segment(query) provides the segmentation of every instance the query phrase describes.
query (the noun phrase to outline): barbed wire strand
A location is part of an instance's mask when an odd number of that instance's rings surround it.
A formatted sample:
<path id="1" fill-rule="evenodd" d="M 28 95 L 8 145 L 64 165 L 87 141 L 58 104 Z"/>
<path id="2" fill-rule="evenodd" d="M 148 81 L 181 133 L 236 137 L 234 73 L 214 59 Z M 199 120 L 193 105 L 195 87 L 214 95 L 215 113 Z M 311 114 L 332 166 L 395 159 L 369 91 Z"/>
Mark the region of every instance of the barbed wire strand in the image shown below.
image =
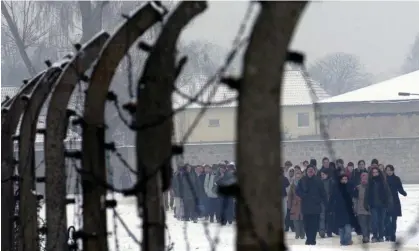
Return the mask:
<path id="1" fill-rule="evenodd" d="M 231 51 L 228 56 L 224 65 L 218 70 L 216 74 L 209 79 L 202 87 L 195 96 L 190 96 L 183 93 L 175 87 L 175 92 L 184 98 L 188 100 L 188 102 L 180 108 L 176 109 L 175 113 L 183 110 L 193 103 L 197 103 L 204 106 L 187 131 L 181 141 L 181 145 L 184 145 L 186 141 L 210 105 L 220 105 L 235 101 L 237 98 L 232 98 L 225 100 L 212 102 L 211 100 L 217 91 L 219 84 L 217 84 L 213 87 L 208 96 L 209 101 L 205 102 L 199 101 L 199 97 L 209 88 L 213 85 L 215 81 L 219 80 L 221 75 L 225 73 L 232 60 L 233 60 L 239 48 L 248 41 L 242 40 L 238 44 L 236 48 Z M 316 116 L 319 121 L 321 134 L 325 140 L 329 154 L 334 160 L 336 155 L 324 122 L 324 118 L 320 117 L 321 109 L 317 102 L 313 102 L 315 108 Z M 115 239 L 118 239 L 116 231 L 116 220 L 118 220 L 128 233 L 133 240 L 140 246 L 140 242 L 135 238 L 135 235 L 130 231 L 120 215 L 117 212 L 114 208 L 114 229 Z M 303 65 L 302 68 L 303 75 L 312 93 L 312 98 L 317 96 L 307 71 Z M 132 172 L 136 172 L 128 163 L 118 151 L 116 155 L 126 168 Z M 195 204 L 197 205 L 198 199 L 195 191 L 189 176 L 187 176 L 187 182 L 194 195 Z M 407 236 L 409 237 L 413 236 L 418 231 L 414 224 L 409 230 Z M 117 102 L 114 102 L 121 119 L 129 124 L 127 120 L 123 120 L 122 113 Z M 107 184 L 106 187 L 111 191 L 113 196 L 116 191 L 112 184 Z M 403 239 L 402 239 L 394 244 L 394 248 L 402 247 Z M 206 235 L 211 243 L 213 242 L 209 234 L 209 230 L 206 228 Z M 137 131 L 152 126 L 156 126 L 154 125 L 147 125 L 140 128 L 136 128 Z M 129 82 L 132 82 L 132 75 L 128 75 Z M 69 172 L 70 181 L 73 172 Z M 211 250 L 215 250 L 215 246 L 211 246 Z M 80 171 L 80 169 L 75 166 L 76 171 Z M 208 226 L 207 221 L 202 225 Z M 419 218 L 418 216 L 415 222 L 419 222 Z M 76 190 L 79 185 L 76 181 Z M 115 247 L 119 246 L 119 244 L 115 243 Z M 129 70 L 132 71 L 132 64 Z M 70 138 L 70 147 L 72 144 Z M 187 231 L 185 230 L 185 235 L 187 235 Z M 174 114 L 170 114 L 169 118 Z M 73 160 L 73 164 L 75 164 L 75 160 Z M 42 164 L 38 164 L 37 168 Z M 79 174 L 76 178 L 79 179 Z M 190 250 L 189 245 L 187 250 Z M 243 34 L 245 29 L 243 28 Z M 262 243 L 261 246 L 265 246 Z"/>

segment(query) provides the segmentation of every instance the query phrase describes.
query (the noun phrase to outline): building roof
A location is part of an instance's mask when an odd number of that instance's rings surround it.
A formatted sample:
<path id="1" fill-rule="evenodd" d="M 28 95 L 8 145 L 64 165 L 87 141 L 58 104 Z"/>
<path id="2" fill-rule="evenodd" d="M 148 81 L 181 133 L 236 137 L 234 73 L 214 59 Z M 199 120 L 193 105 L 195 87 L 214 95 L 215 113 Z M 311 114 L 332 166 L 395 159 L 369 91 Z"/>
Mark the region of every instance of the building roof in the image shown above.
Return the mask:
<path id="1" fill-rule="evenodd" d="M 311 91 L 301 72 L 297 70 L 288 70 L 290 71 L 285 71 L 283 81 L 284 85 L 282 89 L 281 101 L 281 105 L 286 106 L 309 105 L 316 101 L 331 97 L 320 86 L 317 82 L 311 80 L 312 85 L 317 97 L 312 99 Z M 208 98 L 215 87 L 212 86 L 201 95 L 199 101 L 204 102 L 209 102 L 218 103 L 211 106 L 212 107 L 236 107 L 237 105 L 236 99 L 238 94 L 237 91 L 231 89 L 224 85 L 216 85 L 217 89 L 216 93 L 210 101 Z M 181 92 L 189 96 L 195 96 L 200 90 L 203 82 L 201 78 L 195 78 L 196 84 L 191 84 L 179 88 Z M 187 104 L 187 99 L 182 98 L 180 94 L 174 94 L 173 97 L 174 109 L 178 108 Z M 188 105 L 187 108 L 202 108 L 199 103 L 194 102 Z M 222 102 L 226 100 L 232 100 L 232 102 Z"/>
<path id="2" fill-rule="evenodd" d="M 84 92 L 81 92 L 76 89 L 77 90 L 74 90 L 71 96 L 69 101 L 68 108 L 75 110 L 81 110 L 84 104 L 84 99 L 85 95 Z M 5 99 L 7 95 L 11 98 L 18 93 L 21 88 L 22 87 L 1 87 L 1 101 L 2 103 Z M 47 108 L 44 106 L 41 112 L 41 114 L 46 114 Z M 48 96 L 47 102 L 49 102 L 49 98 Z"/>
<path id="3" fill-rule="evenodd" d="M 1 87 L 1 101 L 2 103 L 5 99 L 7 95 L 8 96 L 11 98 L 19 91 L 20 87 Z"/>
<path id="4" fill-rule="evenodd" d="M 333 103 L 356 102 L 388 102 L 414 100 L 418 100 L 419 96 L 399 96 L 398 93 L 401 92 L 415 93 L 419 93 L 419 70 L 411 73 L 399 76 L 388 80 L 359 89 L 339 95 L 326 99 L 320 101 L 317 103 Z"/>

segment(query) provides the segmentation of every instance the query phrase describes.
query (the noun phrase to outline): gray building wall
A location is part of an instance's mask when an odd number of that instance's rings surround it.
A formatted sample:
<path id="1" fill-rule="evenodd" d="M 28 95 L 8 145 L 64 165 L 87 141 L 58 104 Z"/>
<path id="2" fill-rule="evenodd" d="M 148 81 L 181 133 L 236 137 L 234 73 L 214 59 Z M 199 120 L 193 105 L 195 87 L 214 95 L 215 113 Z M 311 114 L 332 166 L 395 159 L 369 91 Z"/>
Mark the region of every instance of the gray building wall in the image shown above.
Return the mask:
<path id="1" fill-rule="evenodd" d="M 374 157 L 384 164 L 393 164 L 396 169 L 396 174 L 406 183 L 410 183 L 415 184 L 419 183 L 419 137 L 415 138 L 393 138 L 359 139 L 331 140 L 333 148 L 336 154 L 336 158 L 343 158 L 346 163 L 350 161 L 355 162 L 363 158 L 368 164 Z M 233 143 L 221 143 L 219 144 L 203 144 L 185 145 L 184 162 L 192 164 L 209 164 L 218 163 L 224 160 L 235 161 L 235 148 Z M 329 156 L 325 141 L 321 140 L 311 140 L 307 141 L 282 141 L 283 162 L 288 159 L 295 165 L 311 158 L 317 159 L 319 166 L 323 156 Z M 109 160 L 113 171 L 112 174 L 113 180 L 107 180 L 113 183 L 116 188 L 130 188 L 136 181 L 135 175 L 130 172 L 116 157 L 111 154 Z M 76 173 L 70 161 L 66 167 L 69 179 L 67 182 L 68 191 L 69 195 L 75 192 L 76 185 Z M 135 168 L 135 146 L 120 147 L 118 150 L 129 164 Z M 43 163 L 44 154 L 41 150 L 36 153 L 37 176 L 45 176 L 45 167 Z M 44 195 L 44 184 L 37 184 L 37 191 Z"/>
<path id="2" fill-rule="evenodd" d="M 382 164 L 393 164 L 396 169 L 396 173 L 405 183 L 419 183 L 419 137 L 413 138 L 388 138 L 366 139 L 357 139 L 331 140 L 337 158 L 343 158 L 346 163 L 350 161 L 355 162 L 363 158 L 369 164 L 372 158 L 377 158 Z M 235 161 L 235 150 L 233 144 L 199 144 L 195 145 L 186 145 L 184 158 L 189 164 L 217 163 L 223 160 L 230 160 Z M 316 158 L 319 165 L 323 156 L 329 156 L 324 140 L 311 140 L 309 141 L 283 141 L 282 145 L 283 161 L 290 160 L 295 165 L 311 158 Z"/>
<path id="3" fill-rule="evenodd" d="M 321 104 L 321 113 L 327 126 L 327 131 L 331 138 L 341 139 L 360 138 L 376 138 L 399 137 L 419 137 L 419 100 L 409 100 L 411 101 L 389 102 L 357 102 Z"/>

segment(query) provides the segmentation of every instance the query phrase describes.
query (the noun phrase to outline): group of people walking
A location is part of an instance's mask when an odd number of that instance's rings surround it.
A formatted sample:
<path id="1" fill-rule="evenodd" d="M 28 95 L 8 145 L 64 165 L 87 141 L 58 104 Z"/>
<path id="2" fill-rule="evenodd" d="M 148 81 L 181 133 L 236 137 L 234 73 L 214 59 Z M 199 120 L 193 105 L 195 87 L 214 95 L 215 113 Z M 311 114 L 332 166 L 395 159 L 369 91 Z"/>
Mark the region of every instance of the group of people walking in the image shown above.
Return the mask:
<path id="1" fill-rule="evenodd" d="M 381 165 L 377 159 L 373 159 L 367 169 L 365 160 L 359 160 L 356 168 L 351 161 L 345 167 L 343 159 L 339 159 L 333 163 L 326 156 L 322 161 L 322 166 L 318 169 L 316 160 L 304 161 L 302 166 L 293 166 L 289 160 L 285 164 L 283 178 L 284 223 L 286 231 L 294 231 L 296 239 L 306 239 L 305 245 L 316 245 L 317 233 L 322 238 L 332 237 L 334 233 L 340 236 L 340 244 L 344 246 L 352 245 L 352 231 L 362 236 L 363 243 L 373 242 L 396 241 L 397 218 L 401 216 L 401 206 L 399 195 L 407 196 L 399 177 L 394 174 L 395 169 L 393 165 Z"/>
<path id="2" fill-rule="evenodd" d="M 224 161 L 224 162 L 212 165 L 203 165 L 193 166 L 187 164 L 178 168 L 178 170 L 174 173 L 172 183 L 172 188 L 170 192 L 172 200 L 170 203 L 174 210 L 174 215 L 178 220 L 197 222 L 199 217 L 212 222 L 218 222 L 223 225 L 232 224 L 235 218 L 235 199 L 231 197 L 219 195 L 217 191 L 219 186 L 229 185 L 236 182 L 235 172 L 236 168 L 233 162 Z"/>
<path id="3" fill-rule="evenodd" d="M 368 168 L 364 160 L 358 160 L 356 168 L 353 162 L 349 162 L 345 165 L 342 159 L 332 162 L 325 156 L 319 168 L 315 159 L 305 161 L 300 165 L 293 166 L 290 161 L 286 161 L 283 168 L 282 185 L 282 191 L 285 231 L 295 232 L 295 239 L 305 239 L 305 245 L 316 245 L 317 235 L 321 238 L 328 238 L 338 234 L 340 238 L 340 244 L 344 246 L 352 245 L 352 231 L 362 236 L 363 243 L 389 241 L 396 242 L 397 218 L 402 215 L 399 194 L 407 196 L 399 177 L 395 175 L 395 167 L 390 164 L 385 166 L 376 159 L 372 159 Z M 200 219 L 219 223 L 223 225 L 232 224 L 235 219 L 235 199 L 218 193 L 218 187 L 236 183 L 236 167 L 233 162 L 225 161 L 219 164 L 194 166 L 186 164 L 182 166 L 174 173 L 170 193 L 170 198 L 165 199 L 166 208 L 172 207 L 175 218 L 179 220 L 196 222 Z"/>

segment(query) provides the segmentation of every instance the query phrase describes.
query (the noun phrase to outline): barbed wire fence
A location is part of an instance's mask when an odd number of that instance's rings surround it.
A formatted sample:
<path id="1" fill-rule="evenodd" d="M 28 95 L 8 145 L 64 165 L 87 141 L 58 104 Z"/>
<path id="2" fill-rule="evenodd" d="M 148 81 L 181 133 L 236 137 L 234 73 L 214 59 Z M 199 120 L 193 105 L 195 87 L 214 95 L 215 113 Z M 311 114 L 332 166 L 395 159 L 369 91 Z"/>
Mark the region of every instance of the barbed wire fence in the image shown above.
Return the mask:
<path id="1" fill-rule="evenodd" d="M 107 90 L 115 68 L 105 68 L 110 60 L 116 60 L 110 50 L 118 50 L 116 58 L 122 58 L 138 37 L 151 26 L 159 22 L 164 24 L 167 33 L 177 21 L 167 22 L 168 11 L 158 2 L 152 2 L 141 8 L 133 16 L 126 16 L 126 21 L 112 38 L 104 32 L 83 45 L 76 45 L 75 54 L 56 64 L 47 63 L 48 70 L 26 82 L 16 96 L 2 103 L 2 118 L 5 113 L 2 125 L 8 130 L 2 131 L 2 149 L 7 149 L 9 154 L 2 160 L 2 185 L 14 188 L 6 191 L 5 197 L 14 202 L 5 208 L 9 216 L 5 218 L 10 235 L 2 236 L 2 250 L 17 250 L 28 251 L 39 250 L 45 243 L 45 250 L 108 250 L 107 208 L 111 209 L 113 226 L 110 235 L 114 237 L 114 250 L 121 250 L 118 238 L 119 224 L 135 243 L 147 250 L 152 250 L 152 243 L 146 244 L 130 228 L 116 208 L 118 203 L 115 193 L 120 193 L 126 196 L 137 195 L 139 215 L 145 217 L 147 195 L 146 185 L 153 177 L 162 176 L 155 182 L 169 182 L 156 187 L 161 190 L 157 197 L 161 199 L 161 192 L 169 187 L 170 183 L 164 173 L 172 170 L 166 170 L 168 161 L 175 155 L 182 155 L 184 145 L 209 107 L 236 101 L 236 97 L 213 103 L 212 99 L 221 83 L 237 89 L 237 83 L 225 78 L 226 71 L 237 54 L 250 40 L 243 34 L 251 23 L 250 18 L 257 3 L 252 3 L 246 13 L 232 48 L 224 63 L 219 69 L 201 88 L 194 96 L 187 95 L 174 86 L 174 82 L 188 59 L 183 57 L 175 66 L 174 53 L 171 53 L 173 65 L 168 65 L 176 71 L 170 78 L 173 91 L 187 100 L 186 104 L 173 111 L 170 103 L 170 111 L 162 117 L 139 124 L 137 120 L 141 116 L 136 109 L 137 104 L 130 102 L 121 106 L 132 116 L 133 124 L 124 116 L 116 94 Z M 111 102 L 117 110 L 119 117 L 128 128 L 138 133 L 161 125 L 193 103 L 198 103 L 203 107 L 181 140 L 174 146 L 170 145 L 170 154 L 160 159 L 156 166 L 150 169 L 137 158 L 137 168 L 131 166 L 119 150 L 115 141 L 105 142 L 104 134 L 108 126 L 105 120 L 91 116 L 92 121 L 87 121 L 86 111 L 99 103 L 78 99 L 76 106 L 86 108 L 73 110 L 66 108 L 71 96 L 76 87 L 79 93 L 78 97 L 84 96 L 83 91 L 91 99 L 97 99 L 104 104 L 96 109 L 104 113 L 105 101 Z M 45 143 L 46 169 L 45 177 L 36 177 L 34 162 L 35 139 L 37 134 L 45 135 L 45 142 L 56 136 L 55 147 Z M 121 167 L 138 176 L 137 181 L 132 188 L 116 188 L 114 182 L 115 168 L 109 159 L 111 154 L 115 155 L 121 163 Z M 36 209 L 44 198 L 36 193 L 35 183 L 45 183 L 46 227 L 40 225 L 38 212 L 30 209 Z M 41 107 L 47 99 L 48 95 L 52 95 L 47 116 L 52 114 L 45 130 L 35 128 Z M 81 150 L 76 145 L 75 139 L 71 138 L 66 141 L 69 149 L 65 149 L 64 143 L 70 123 L 74 126 L 80 126 L 83 131 L 83 140 Z M 308 73 L 304 66 L 301 54 L 290 52 L 288 60 L 301 65 L 301 70 L 316 102 L 316 93 Z M 178 7 L 186 11 L 197 11 L 192 16 L 185 19 L 183 25 L 176 27 L 181 31 L 191 18 L 206 9 L 206 5 L 201 3 L 185 3 Z M 333 160 L 336 155 L 324 122 L 321 116 L 317 116 L 320 123 L 320 130 L 326 142 L 329 155 Z M 163 222 L 151 222 L 143 225 L 143 234 L 154 225 L 164 224 L 160 228 L 169 232 L 169 243 L 165 246 L 165 250 L 172 250 L 175 244 L 170 241 L 170 227 L 165 224 L 163 216 Z M 212 250 L 216 250 L 218 244 L 220 230 L 213 239 L 210 235 L 208 223 L 202 222 L 204 232 Z M 416 234 L 419 221 L 419 216 L 406 235 L 393 245 L 395 250 L 402 247 L 405 240 Z M 162 79 L 140 79 L 137 99 L 144 97 L 142 91 L 151 84 Z M 67 227 L 67 204 L 74 204 L 73 226 Z M 139 48 L 151 54 L 156 53 L 158 44 L 152 46 L 140 42 Z M 15 118 L 16 114 L 26 116 L 18 136 L 13 136 L 18 126 Z M 135 97 L 132 91 L 132 70 L 131 65 L 128 69 L 129 83 L 127 91 L 131 99 Z M 261 250 L 268 250 L 268 244 L 254 232 L 252 237 L 257 239 Z M 100 54 L 98 50 L 87 57 L 89 45 L 100 44 L 97 48 L 105 47 Z M 198 196 L 188 175 L 187 184 L 192 191 L 195 202 L 198 205 Z M 93 60 L 98 57 L 90 77 L 85 75 L 86 70 L 91 67 Z M 74 198 L 66 197 L 74 179 Z M 18 143 L 18 160 L 14 158 L 14 140 Z M 186 221 L 183 229 L 185 242 L 189 243 Z M 138 27 L 143 18 L 150 20 L 146 25 Z M 321 114 L 321 107 L 314 103 L 316 114 Z M 200 101 L 203 94 L 210 90 L 206 101 Z M 30 114 L 28 103 L 37 106 Z M 247 206 L 247 215 L 250 219 L 254 217 Z M 42 232 L 46 235 L 46 240 L 38 238 Z M 137 29 L 137 35 L 126 35 Z M 88 126 L 101 128 L 90 131 Z M 160 210 L 164 215 L 164 209 L 159 202 Z M 19 165 L 19 171 L 15 173 L 15 165 Z M 238 197 L 243 196 L 239 193 L 231 193 Z M 95 144 L 85 145 L 87 140 Z M 59 100 L 66 105 L 57 105 Z M 363 249 L 368 249 L 368 245 L 363 245 Z M 30 194 L 37 196 L 32 200 Z M 22 192 L 26 197 L 22 201 Z M 180 11 L 182 19 L 185 14 Z M 22 187 L 23 181 L 28 183 Z M 112 195 L 107 199 L 108 192 Z M 57 109 L 54 115 L 52 109 Z M 68 75 L 68 79 L 61 80 Z"/>

